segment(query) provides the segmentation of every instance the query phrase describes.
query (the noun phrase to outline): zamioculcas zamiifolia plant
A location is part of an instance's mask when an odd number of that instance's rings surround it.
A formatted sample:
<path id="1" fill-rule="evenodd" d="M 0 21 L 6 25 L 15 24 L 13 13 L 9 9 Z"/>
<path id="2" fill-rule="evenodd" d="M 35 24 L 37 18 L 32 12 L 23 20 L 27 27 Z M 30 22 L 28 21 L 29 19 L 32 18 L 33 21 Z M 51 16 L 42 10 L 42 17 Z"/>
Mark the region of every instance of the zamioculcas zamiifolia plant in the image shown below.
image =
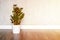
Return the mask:
<path id="1" fill-rule="evenodd" d="M 12 14 L 13 13 L 11 16 L 11 22 L 15 25 L 20 25 L 21 22 L 24 17 L 24 13 L 22 11 L 23 8 L 16 7 L 18 6 L 15 4 L 14 3 L 13 8 Z"/>

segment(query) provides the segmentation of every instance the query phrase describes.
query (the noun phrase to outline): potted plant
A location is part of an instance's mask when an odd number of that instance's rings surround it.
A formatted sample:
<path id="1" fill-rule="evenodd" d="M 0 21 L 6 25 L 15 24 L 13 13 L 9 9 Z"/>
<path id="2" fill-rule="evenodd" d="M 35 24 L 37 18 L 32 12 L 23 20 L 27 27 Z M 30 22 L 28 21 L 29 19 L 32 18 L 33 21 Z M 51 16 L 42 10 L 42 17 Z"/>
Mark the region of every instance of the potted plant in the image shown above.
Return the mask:
<path id="1" fill-rule="evenodd" d="M 23 8 L 21 8 L 17 7 L 17 4 L 14 4 L 13 7 L 12 15 L 11 16 L 11 20 L 10 18 L 12 25 L 13 23 L 13 31 L 17 31 L 18 32 L 17 30 L 20 29 L 20 25 L 22 20 L 24 17 L 24 13 L 22 11 Z M 19 26 L 19 27 L 18 28 L 18 26 Z M 14 29 L 15 29 L 16 30 L 14 30 Z"/>

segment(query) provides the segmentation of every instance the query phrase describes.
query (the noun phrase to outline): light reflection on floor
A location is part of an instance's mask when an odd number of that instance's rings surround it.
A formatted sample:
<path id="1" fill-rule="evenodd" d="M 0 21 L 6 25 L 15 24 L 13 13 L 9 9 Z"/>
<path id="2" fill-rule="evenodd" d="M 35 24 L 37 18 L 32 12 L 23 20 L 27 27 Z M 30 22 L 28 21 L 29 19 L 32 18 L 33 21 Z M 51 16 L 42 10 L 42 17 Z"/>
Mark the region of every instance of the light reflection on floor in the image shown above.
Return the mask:
<path id="1" fill-rule="evenodd" d="M 40 30 L 42 29 L 23 29 L 23 31 L 22 29 L 20 33 L 21 35 L 21 40 L 60 40 L 60 29 L 55 29 L 57 30 L 49 29 L 51 30 L 47 29 L 48 30 L 44 29 Z"/>

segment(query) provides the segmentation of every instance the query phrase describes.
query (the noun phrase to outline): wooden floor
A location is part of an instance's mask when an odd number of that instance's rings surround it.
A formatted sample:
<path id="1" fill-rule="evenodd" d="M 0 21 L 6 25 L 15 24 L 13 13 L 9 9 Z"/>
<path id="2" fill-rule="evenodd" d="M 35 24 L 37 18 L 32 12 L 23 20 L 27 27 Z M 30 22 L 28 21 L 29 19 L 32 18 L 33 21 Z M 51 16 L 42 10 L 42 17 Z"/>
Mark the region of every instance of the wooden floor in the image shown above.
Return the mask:
<path id="1" fill-rule="evenodd" d="M 0 40 L 14 40 L 12 30 L 8 29 L 0 29 Z"/>
<path id="2" fill-rule="evenodd" d="M 18 34 L 14 34 L 13 35 L 12 30 L 0 30 L 0 40 L 60 40 L 60 30 L 46 30 L 42 29 L 44 30 L 36 29 L 21 29 L 21 32 Z"/>
<path id="3" fill-rule="evenodd" d="M 37 30 L 33 29 L 35 30 L 31 29 L 30 30 L 28 29 L 24 29 L 26 30 L 21 30 L 20 35 L 20 40 L 60 40 L 60 30 L 41 30 L 35 29 Z"/>

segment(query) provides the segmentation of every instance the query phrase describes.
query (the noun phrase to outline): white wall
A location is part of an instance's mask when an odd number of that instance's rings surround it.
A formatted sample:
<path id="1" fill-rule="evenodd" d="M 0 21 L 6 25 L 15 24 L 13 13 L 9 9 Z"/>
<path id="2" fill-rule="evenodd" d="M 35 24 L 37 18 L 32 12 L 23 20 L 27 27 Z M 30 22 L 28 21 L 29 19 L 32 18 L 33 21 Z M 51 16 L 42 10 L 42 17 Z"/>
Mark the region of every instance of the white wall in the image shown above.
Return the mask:
<path id="1" fill-rule="evenodd" d="M 12 12 L 12 5 L 14 4 L 18 4 L 19 7 L 23 7 L 24 9 L 23 10 L 25 14 L 25 16 L 21 24 L 33 24 L 31 25 L 36 24 L 60 24 L 60 0 L 1 0 L 0 7 L 0 17 L 1 15 L 0 20 L 0 24 L 11 24 L 9 18 L 10 20 L 10 14 L 12 14 L 11 10 Z"/>

